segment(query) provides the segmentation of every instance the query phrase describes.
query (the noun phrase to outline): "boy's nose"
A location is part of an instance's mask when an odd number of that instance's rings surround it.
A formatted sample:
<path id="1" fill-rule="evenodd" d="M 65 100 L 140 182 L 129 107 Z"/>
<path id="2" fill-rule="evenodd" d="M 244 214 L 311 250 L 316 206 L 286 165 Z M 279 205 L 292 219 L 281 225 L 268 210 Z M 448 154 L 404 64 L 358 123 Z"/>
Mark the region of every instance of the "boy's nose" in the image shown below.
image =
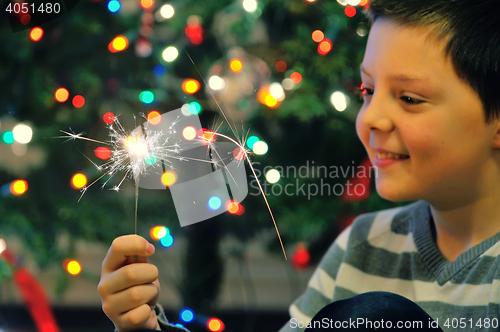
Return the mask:
<path id="1" fill-rule="evenodd" d="M 391 112 L 387 103 L 385 103 L 374 95 L 371 100 L 371 101 L 363 106 L 358 115 L 361 124 L 366 130 L 370 131 L 391 132 L 394 128 L 394 124 L 391 117 Z"/>

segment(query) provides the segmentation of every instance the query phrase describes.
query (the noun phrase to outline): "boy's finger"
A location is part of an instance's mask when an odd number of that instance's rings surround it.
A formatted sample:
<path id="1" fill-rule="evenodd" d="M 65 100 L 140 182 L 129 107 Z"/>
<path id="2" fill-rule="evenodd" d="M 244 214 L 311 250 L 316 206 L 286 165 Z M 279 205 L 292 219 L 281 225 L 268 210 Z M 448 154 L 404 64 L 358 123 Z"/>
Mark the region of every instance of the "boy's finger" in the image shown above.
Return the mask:
<path id="1" fill-rule="evenodd" d="M 108 273 L 116 270 L 121 267 L 126 263 L 129 256 L 140 256 L 147 257 L 152 255 L 155 250 L 154 246 L 140 236 L 136 235 L 126 235 L 116 238 L 113 242 L 103 262 L 102 267 L 103 273 Z"/>
<path id="2" fill-rule="evenodd" d="M 112 294 L 126 289 L 133 286 L 153 283 L 158 277 L 158 271 L 157 267 L 151 264 L 137 263 L 139 264 L 131 264 L 109 274 L 108 275 L 103 282 L 104 291 L 108 294 Z"/>

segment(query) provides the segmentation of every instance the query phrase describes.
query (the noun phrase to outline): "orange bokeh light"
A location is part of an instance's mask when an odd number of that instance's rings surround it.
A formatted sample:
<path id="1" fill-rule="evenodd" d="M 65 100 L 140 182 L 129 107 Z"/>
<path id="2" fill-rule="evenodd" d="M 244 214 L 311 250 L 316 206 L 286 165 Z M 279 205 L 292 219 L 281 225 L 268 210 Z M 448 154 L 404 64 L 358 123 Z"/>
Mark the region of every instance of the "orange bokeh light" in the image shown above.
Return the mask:
<path id="1" fill-rule="evenodd" d="M 197 80 L 193 79 L 186 79 L 182 84 L 182 89 L 185 93 L 189 94 L 193 94 L 197 92 L 200 88 L 201 85 L 200 84 Z"/>
<path id="2" fill-rule="evenodd" d="M 15 180 L 17 181 L 13 181 L 10 186 L 10 192 L 14 195 L 18 196 L 24 194 L 28 189 L 28 185 L 27 181 L 23 180 Z"/>
<path id="3" fill-rule="evenodd" d="M 148 118 L 148 122 L 153 125 L 158 125 L 161 121 L 161 114 L 157 111 L 151 111 L 150 113 L 149 111 L 147 118 Z"/>
<path id="4" fill-rule="evenodd" d="M 55 94 L 55 98 L 57 101 L 62 103 L 63 102 L 67 101 L 69 97 L 69 93 L 67 89 L 63 88 L 60 88 L 56 90 Z"/>
<path id="5" fill-rule="evenodd" d="M 43 29 L 42 29 L 38 27 L 34 27 L 30 32 L 30 38 L 31 40 L 36 42 L 40 40 L 42 37 L 44 32 Z"/>
<path id="6" fill-rule="evenodd" d="M 143 9 L 147 9 L 151 8 L 154 4 L 154 1 L 152 0 L 141 0 L 140 4 Z"/>
<path id="7" fill-rule="evenodd" d="M 302 80 L 302 76 L 301 74 L 297 72 L 293 72 L 290 76 L 290 78 L 293 82 L 295 84 L 299 84 Z"/>
<path id="8" fill-rule="evenodd" d="M 312 40 L 319 43 L 320 42 L 324 39 L 324 34 L 323 32 L 319 30 L 315 30 L 312 34 Z"/>
<path id="9" fill-rule="evenodd" d="M 318 53 L 322 55 L 326 55 L 329 51 L 330 52 L 333 46 L 333 44 L 330 39 L 325 39 L 319 43 L 318 48 Z"/>
<path id="10" fill-rule="evenodd" d="M 243 68 L 243 66 L 242 62 L 238 59 L 232 59 L 229 64 L 230 69 L 234 72 L 237 73 L 241 72 Z"/>

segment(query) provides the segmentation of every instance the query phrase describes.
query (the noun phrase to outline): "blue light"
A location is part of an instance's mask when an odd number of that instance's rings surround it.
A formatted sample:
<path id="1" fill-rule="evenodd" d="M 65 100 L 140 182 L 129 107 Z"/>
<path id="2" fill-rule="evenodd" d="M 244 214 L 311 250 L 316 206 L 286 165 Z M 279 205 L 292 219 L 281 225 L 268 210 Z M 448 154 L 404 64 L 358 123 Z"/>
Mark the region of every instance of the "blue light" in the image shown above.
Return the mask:
<path id="1" fill-rule="evenodd" d="M 175 326 L 180 327 L 186 329 L 182 324 L 177 323 L 176 325 L 175 323 Z"/>
<path id="2" fill-rule="evenodd" d="M 216 196 L 213 196 L 209 199 L 208 204 L 209 208 L 213 210 L 216 210 L 220 208 L 222 204 L 222 202 L 220 198 Z"/>
<path id="3" fill-rule="evenodd" d="M 121 5 L 119 1 L 117 0 L 110 0 L 108 3 L 108 10 L 113 13 L 115 13 L 119 11 L 121 7 Z"/>
<path id="4" fill-rule="evenodd" d="M 180 313 L 180 317 L 184 322 L 189 323 L 193 321 L 194 319 L 194 312 L 189 309 L 183 309 Z"/>
<path id="5" fill-rule="evenodd" d="M 247 139 L 246 143 L 249 148 L 252 149 L 254 144 L 258 141 L 259 141 L 261 140 L 257 137 L 255 136 L 251 136 Z"/>
<path id="6" fill-rule="evenodd" d="M 158 77 L 161 77 L 165 75 L 166 73 L 166 69 L 165 67 L 161 65 L 157 65 L 153 70 L 154 74 Z"/>
<path id="7" fill-rule="evenodd" d="M 160 239 L 160 242 L 162 246 L 166 247 L 170 247 L 173 243 L 174 239 L 173 238 L 170 234 L 168 234 L 166 235 Z"/>

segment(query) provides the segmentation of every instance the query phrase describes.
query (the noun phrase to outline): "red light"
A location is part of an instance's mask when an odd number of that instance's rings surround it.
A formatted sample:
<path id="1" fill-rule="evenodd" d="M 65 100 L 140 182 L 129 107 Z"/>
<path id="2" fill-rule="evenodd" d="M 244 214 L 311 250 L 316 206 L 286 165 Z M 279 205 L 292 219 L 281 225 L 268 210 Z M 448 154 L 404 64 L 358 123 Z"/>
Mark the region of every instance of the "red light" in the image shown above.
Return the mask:
<path id="1" fill-rule="evenodd" d="M 295 72 L 290 75 L 290 79 L 292 80 L 294 84 L 299 84 L 302 80 L 302 75 L 300 73 L 296 72 Z"/>
<path id="2" fill-rule="evenodd" d="M 78 95 L 74 97 L 72 101 L 74 107 L 79 108 L 83 107 L 85 103 L 85 100 L 83 96 L 79 95 Z"/>
<path id="3" fill-rule="evenodd" d="M 292 257 L 292 263 L 295 268 L 299 270 L 304 269 L 308 267 L 310 263 L 310 255 L 307 249 L 304 244 L 300 243 L 296 246 L 296 249 L 293 254 Z"/>
<path id="4" fill-rule="evenodd" d="M 199 25 L 188 25 L 185 29 L 185 33 L 188 38 L 189 38 L 191 43 L 195 45 L 200 45 L 203 40 L 203 28 Z"/>
<path id="5" fill-rule="evenodd" d="M 242 207 L 240 204 L 233 200 L 229 200 L 226 204 L 226 209 L 229 213 L 234 214 L 240 215 L 241 212 L 241 214 L 244 213 L 239 211 L 243 208 Z"/>
<path id="6" fill-rule="evenodd" d="M 115 116 L 112 112 L 106 112 L 103 116 L 103 120 L 106 124 L 110 125 L 111 124 L 115 121 L 116 117 Z"/>
<path id="7" fill-rule="evenodd" d="M 238 147 L 233 150 L 233 157 L 237 160 L 243 160 L 246 154 L 245 153 L 244 149 L 240 148 L 242 147 Z"/>
<path id="8" fill-rule="evenodd" d="M 349 17 L 354 17 L 356 14 L 356 8 L 352 6 L 347 6 L 345 9 L 345 14 Z"/>
<path id="9" fill-rule="evenodd" d="M 324 40 L 319 43 L 318 48 L 318 53 L 321 55 L 325 55 L 330 52 L 333 46 L 333 44 L 331 40 L 325 38 Z"/>
<path id="10" fill-rule="evenodd" d="M 216 318 L 212 318 L 208 320 L 207 324 L 208 330 L 214 332 L 220 332 L 225 330 L 225 326 L 223 322 L 220 319 Z"/>
<path id="11" fill-rule="evenodd" d="M 286 71 L 287 67 L 287 64 L 283 61 L 278 61 L 275 66 L 275 67 L 278 72 L 282 72 Z"/>
<path id="12" fill-rule="evenodd" d="M 111 156 L 111 151 L 109 148 L 105 147 L 99 147 L 94 150 L 94 152 L 95 156 L 100 159 L 104 160 L 108 160 Z"/>

